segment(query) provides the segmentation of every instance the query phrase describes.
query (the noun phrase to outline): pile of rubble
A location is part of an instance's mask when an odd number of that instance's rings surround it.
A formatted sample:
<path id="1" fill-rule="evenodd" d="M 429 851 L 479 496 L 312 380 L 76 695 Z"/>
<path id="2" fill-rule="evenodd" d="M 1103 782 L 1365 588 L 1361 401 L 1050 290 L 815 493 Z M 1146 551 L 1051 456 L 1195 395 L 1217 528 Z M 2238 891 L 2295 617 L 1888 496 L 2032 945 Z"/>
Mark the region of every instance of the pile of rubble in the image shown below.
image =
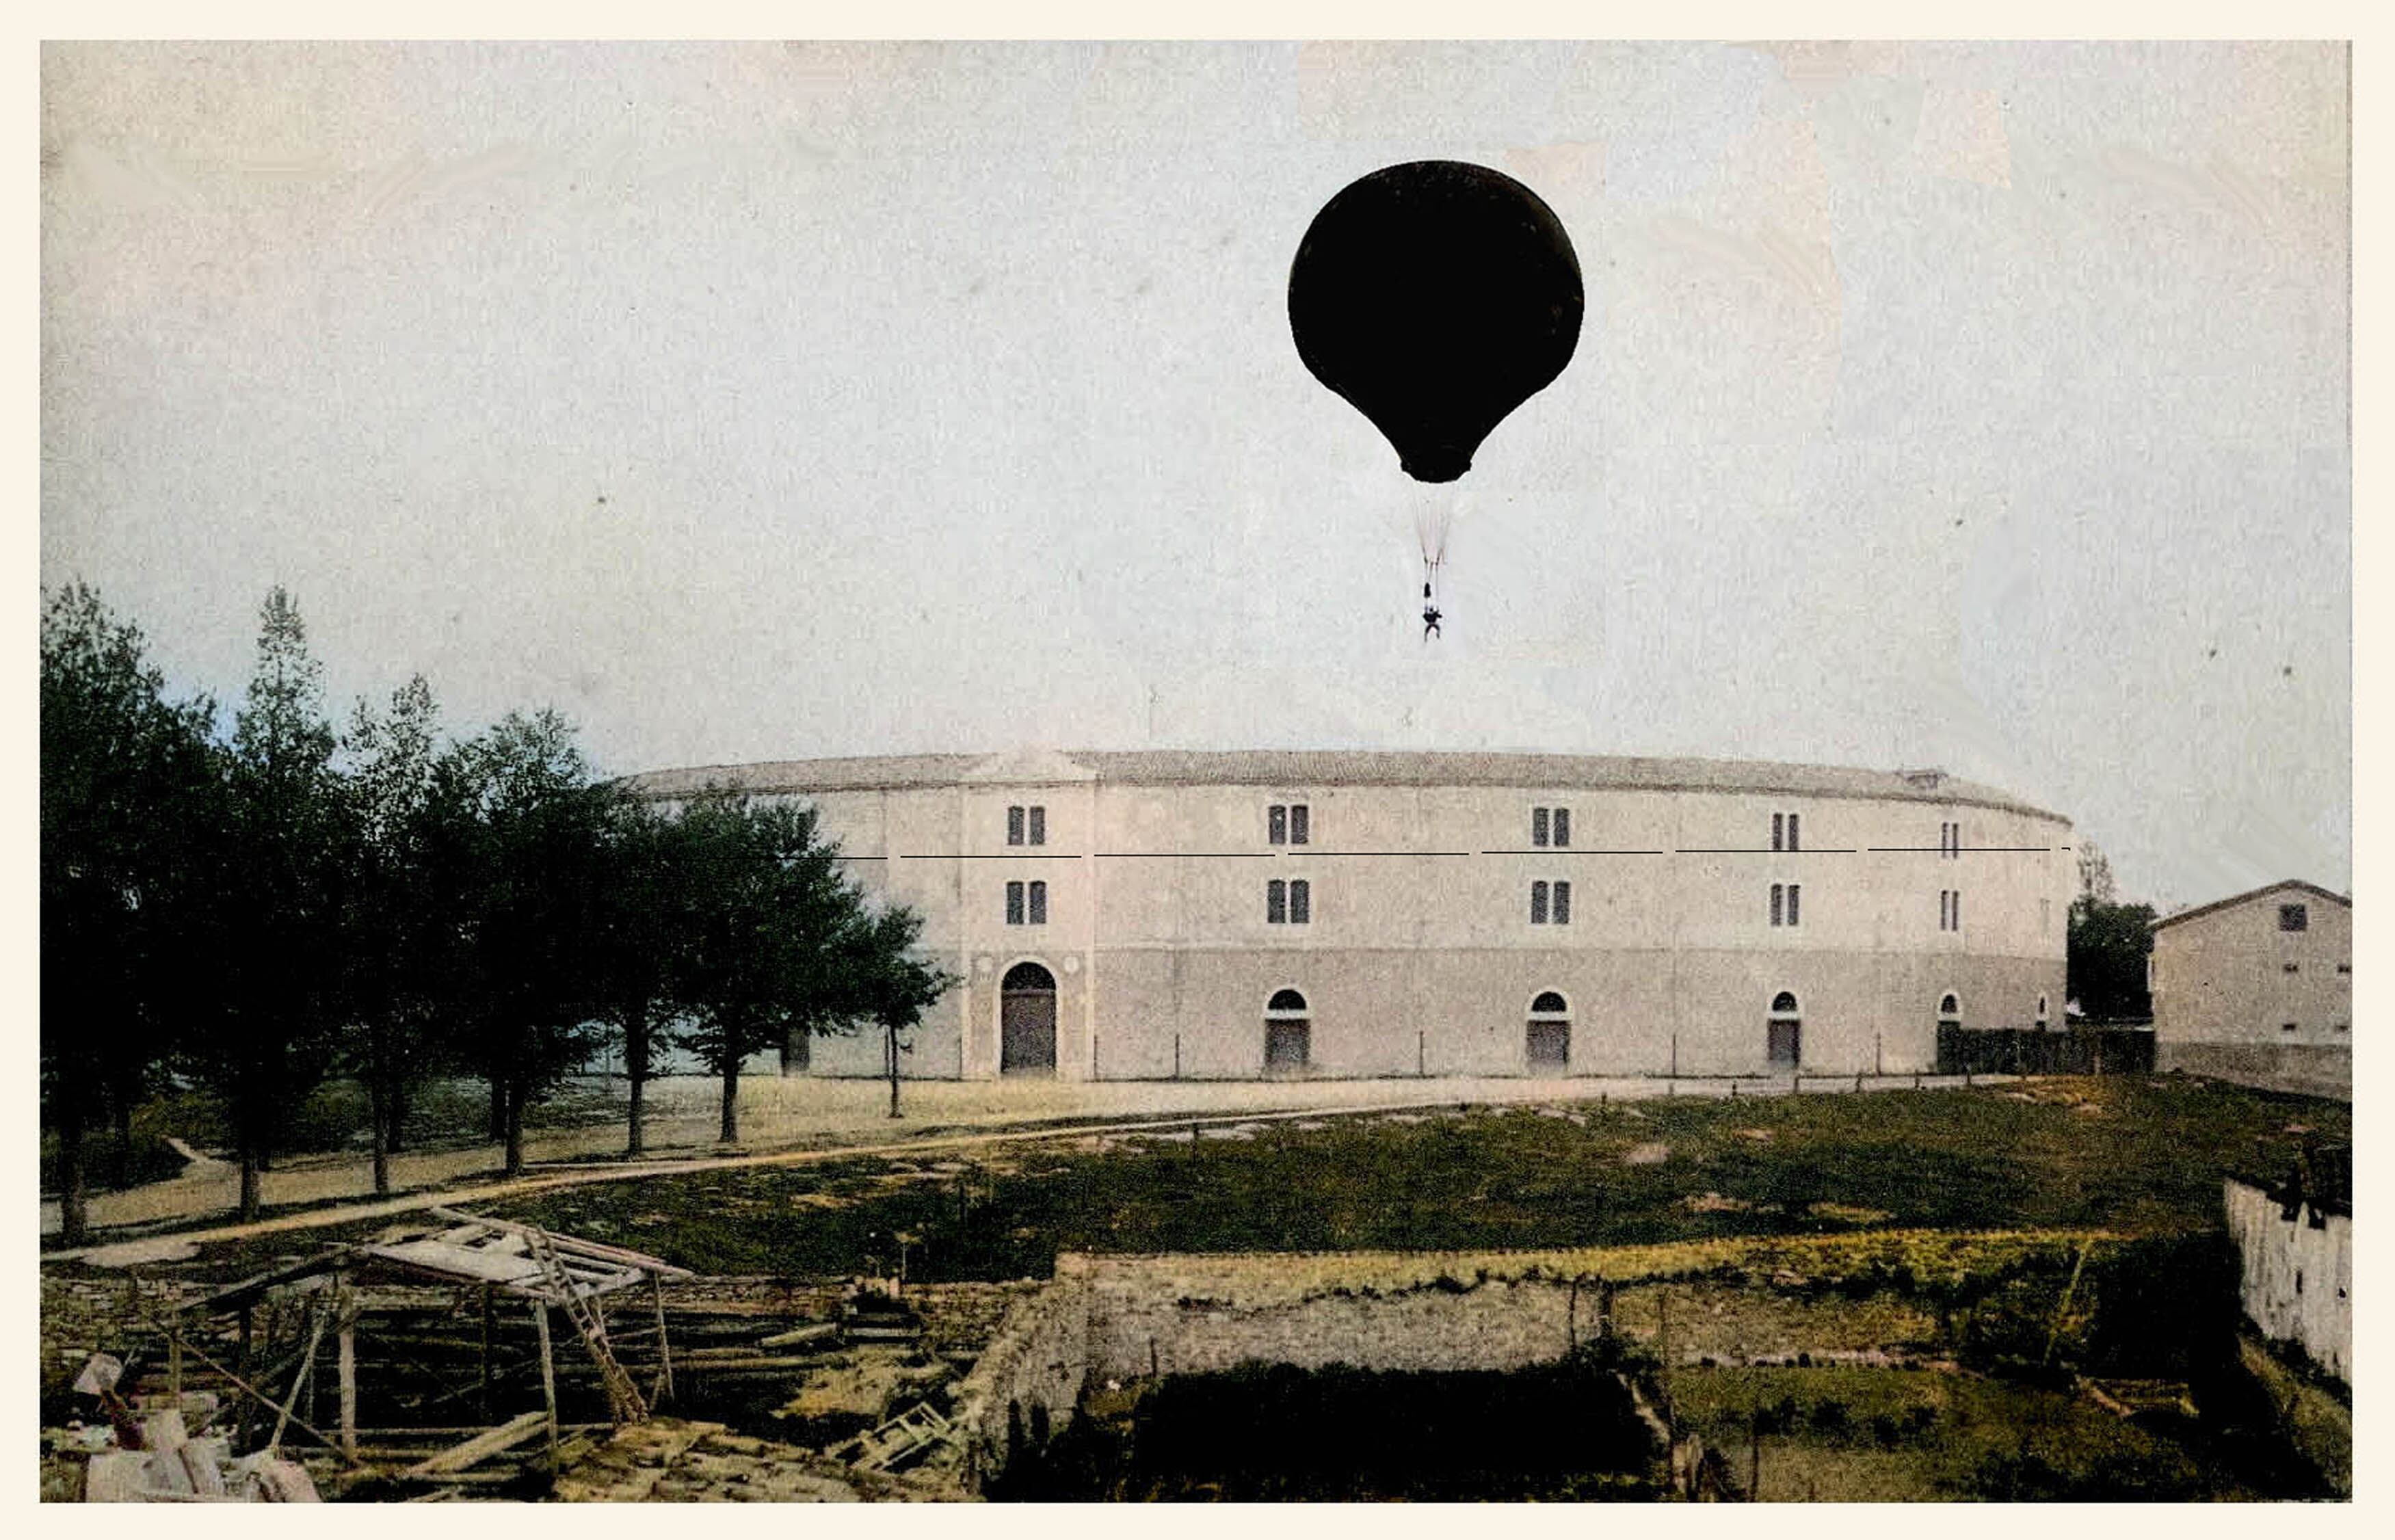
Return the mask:
<path id="1" fill-rule="evenodd" d="M 842 1502 L 952 1500 L 960 1494 L 947 1486 L 853 1468 L 816 1452 L 732 1432 L 721 1424 L 656 1417 L 624 1428 L 558 1477 L 553 1494 L 560 1501 L 591 1503 L 659 1502 Z"/>
<path id="2" fill-rule="evenodd" d="M 98 1400 L 108 1419 L 100 1424 L 76 1423 L 48 1435 L 50 1453 L 68 1466 L 82 1464 L 81 1498 L 87 1502 L 319 1502 L 319 1493 L 305 1468 L 273 1446 L 238 1458 L 232 1454 L 231 1435 L 213 1431 L 219 1398 L 206 1391 L 172 1398 L 143 1397 L 140 1404 L 129 1404 L 115 1394 L 122 1363 L 105 1354 L 94 1356 L 76 1382 L 76 1390 Z"/>

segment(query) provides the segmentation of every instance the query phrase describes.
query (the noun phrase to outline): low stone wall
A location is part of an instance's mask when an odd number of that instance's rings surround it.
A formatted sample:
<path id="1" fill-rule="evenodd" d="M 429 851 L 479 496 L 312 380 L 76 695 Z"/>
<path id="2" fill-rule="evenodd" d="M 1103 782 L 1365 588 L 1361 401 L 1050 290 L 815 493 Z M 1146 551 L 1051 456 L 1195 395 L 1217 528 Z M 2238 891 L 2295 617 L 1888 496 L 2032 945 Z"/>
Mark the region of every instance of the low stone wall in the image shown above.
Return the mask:
<path id="1" fill-rule="evenodd" d="M 2320 1045 L 2203 1043 L 2163 1040 L 2158 1044 L 2156 1069 L 2165 1073 L 2176 1070 L 2260 1088 L 2351 1100 L 2351 1053 L 2349 1047 Z"/>
<path id="2" fill-rule="evenodd" d="M 1060 1257 L 1054 1280 L 1036 1294 L 1018 1298 L 1007 1310 L 997 1332 L 955 1392 L 951 1421 L 964 1432 L 964 1481 L 971 1489 L 1004 1467 L 1017 1441 L 1044 1429 L 1051 1437 L 1071 1419 L 1089 1373 L 1089 1275 L 1085 1258 Z"/>
<path id="3" fill-rule="evenodd" d="M 2283 1218 L 2282 1204 L 2260 1188 L 2232 1179 L 2224 1182 L 2227 1226 L 2242 1259 L 2242 1299 L 2245 1314 L 2267 1337 L 2296 1343 L 2321 1370 L 2351 1384 L 2351 1218 L 2345 1215 L 2318 1213 L 2305 1205 L 2293 1219 Z"/>

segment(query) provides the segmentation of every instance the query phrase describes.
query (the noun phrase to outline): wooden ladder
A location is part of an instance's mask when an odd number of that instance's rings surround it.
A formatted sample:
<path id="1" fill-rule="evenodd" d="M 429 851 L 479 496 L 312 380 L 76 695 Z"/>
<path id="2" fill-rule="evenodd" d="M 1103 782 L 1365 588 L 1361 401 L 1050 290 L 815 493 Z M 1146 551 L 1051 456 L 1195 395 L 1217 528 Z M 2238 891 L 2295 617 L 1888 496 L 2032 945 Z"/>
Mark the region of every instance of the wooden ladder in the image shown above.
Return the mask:
<path id="1" fill-rule="evenodd" d="M 606 1336 L 604 1323 L 566 1271 L 546 1231 L 534 1225 L 525 1227 L 529 1255 L 541 1270 L 543 1280 L 557 1296 L 598 1370 L 609 1402 L 612 1419 L 618 1425 L 647 1421 L 650 1413 L 637 1387 L 614 1352 Z"/>

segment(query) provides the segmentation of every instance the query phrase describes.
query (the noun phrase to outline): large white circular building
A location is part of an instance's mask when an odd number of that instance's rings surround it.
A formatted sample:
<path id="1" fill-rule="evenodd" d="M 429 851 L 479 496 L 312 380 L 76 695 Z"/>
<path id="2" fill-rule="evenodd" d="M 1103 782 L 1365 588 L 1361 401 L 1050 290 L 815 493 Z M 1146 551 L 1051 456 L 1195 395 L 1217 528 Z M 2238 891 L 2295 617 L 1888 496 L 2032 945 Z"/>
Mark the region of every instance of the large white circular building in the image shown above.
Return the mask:
<path id="1" fill-rule="evenodd" d="M 649 772 L 629 783 L 641 795 L 674 801 L 717 787 L 812 804 L 863 888 L 923 915 L 922 946 L 963 981 L 915 1029 L 902 1067 L 919 1077 L 1053 1075 L 1075 1079 L 1909 1073 L 1932 1067 L 1940 1020 L 1978 1027 L 2061 1024 L 2067 915 L 2076 875 L 2068 821 L 1992 789 L 1943 775 L 1748 762 L 1479 753 L 1153 751 L 948 755 L 807 760 Z M 870 1036 L 814 1043 L 814 1073 L 880 1073 L 881 1045 Z"/>

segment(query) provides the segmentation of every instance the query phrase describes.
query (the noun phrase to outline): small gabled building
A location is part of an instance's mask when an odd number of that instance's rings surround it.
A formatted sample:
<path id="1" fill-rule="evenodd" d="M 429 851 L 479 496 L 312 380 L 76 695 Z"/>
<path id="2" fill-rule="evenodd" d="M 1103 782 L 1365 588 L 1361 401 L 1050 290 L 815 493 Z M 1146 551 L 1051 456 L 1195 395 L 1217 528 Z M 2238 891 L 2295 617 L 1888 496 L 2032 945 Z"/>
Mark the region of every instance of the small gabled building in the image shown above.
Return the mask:
<path id="1" fill-rule="evenodd" d="M 2289 879 L 2181 912 L 2155 922 L 2150 962 L 2157 1066 L 2271 1087 L 2349 1098 L 2351 1082 L 2351 900 L 2310 883 Z"/>

